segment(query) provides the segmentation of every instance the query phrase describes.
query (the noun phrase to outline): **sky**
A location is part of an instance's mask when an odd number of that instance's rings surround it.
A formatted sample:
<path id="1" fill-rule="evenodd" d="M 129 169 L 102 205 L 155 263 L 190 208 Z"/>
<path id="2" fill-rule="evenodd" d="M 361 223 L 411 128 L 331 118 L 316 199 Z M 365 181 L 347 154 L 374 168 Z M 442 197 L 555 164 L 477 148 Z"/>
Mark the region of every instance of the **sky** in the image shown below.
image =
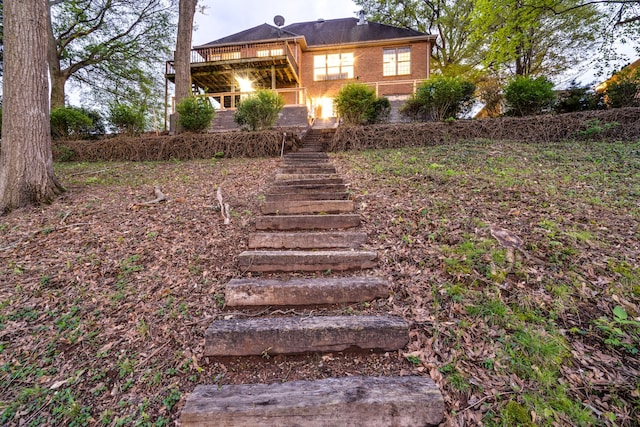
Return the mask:
<path id="1" fill-rule="evenodd" d="M 356 17 L 359 7 L 350 0 L 231 0 L 224 1 L 215 0 L 206 0 L 198 2 L 206 7 L 203 14 L 197 11 L 194 21 L 195 30 L 192 43 L 194 47 L 265 23 L 273 25 L 273 19 L 277 14 L 285 17 L 285 25 L 300 22 L 314 21 L 320 18 L 329 19 Z"/>

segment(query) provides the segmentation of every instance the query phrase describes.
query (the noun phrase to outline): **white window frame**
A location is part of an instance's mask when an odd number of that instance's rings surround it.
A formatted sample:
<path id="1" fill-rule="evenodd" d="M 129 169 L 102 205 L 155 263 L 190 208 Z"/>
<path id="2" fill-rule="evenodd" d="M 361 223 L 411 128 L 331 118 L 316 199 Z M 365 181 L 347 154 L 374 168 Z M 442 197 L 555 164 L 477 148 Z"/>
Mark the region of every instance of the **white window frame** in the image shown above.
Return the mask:
<path id="1" fill-rule="evenodd" d="M 353 52 L 348 52 L 346 53 L 338 53 L 314 55 L 314 81 L 322 81 L 348 79 L 354 79 L 354 56 Z"/>
<path id="2" fill-rule="evenodd" d="M 383 76 L 388 77 L 392 76 L 409 75 L 411 74 L 411 46 L 402 46 L 404 47 L 388 48 L 383 48 Z"/>

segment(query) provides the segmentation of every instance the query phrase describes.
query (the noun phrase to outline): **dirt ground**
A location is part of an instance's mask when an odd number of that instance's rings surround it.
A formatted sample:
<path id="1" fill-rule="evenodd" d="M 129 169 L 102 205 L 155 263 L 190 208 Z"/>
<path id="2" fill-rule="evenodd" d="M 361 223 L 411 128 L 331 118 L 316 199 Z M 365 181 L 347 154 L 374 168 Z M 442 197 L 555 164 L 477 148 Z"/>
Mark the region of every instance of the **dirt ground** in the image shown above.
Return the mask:
<path id="1" fill-rule="evenodd" d="M 224 308 L 223 286 L 230 278 L 246 276 L 237 266 L 236 257 L 244 248 L 279 159 L 223 159 L 146 163 L 56 163 L 56 173 L 69 190 L 51 205 L 18 210 L 0 218 L 0 425 L 174 425 L 188 393 L 198 384 L 269 382 L 353 375 L 430 375 L 445 395 L 447 426 L 492 425 L 640 425 L 640 143 L 590 143 L 524 144 L 509 142 L 476 141 L 431 147 L 330 154 L 347 181 L 369 237 L 368 246 L 379 254 L 379 267 L 367 273 L 390 279 L 393 289 L 388 298 L 366 303 L 326 307 L 237 310 Z M 411 322 L 409 347 L 397 353 L 346 353 L 213 359 L 202 356 L 204 330 L 213 319 L 312 312 L 318 314 L 394 313 Z M 215 195 L 218 185 L 232 209 L 232 224 L 223 226 Z M 154 198 L 153 187 L 158 184 L 169 200 L 148 206 L 135 205 Z"/>

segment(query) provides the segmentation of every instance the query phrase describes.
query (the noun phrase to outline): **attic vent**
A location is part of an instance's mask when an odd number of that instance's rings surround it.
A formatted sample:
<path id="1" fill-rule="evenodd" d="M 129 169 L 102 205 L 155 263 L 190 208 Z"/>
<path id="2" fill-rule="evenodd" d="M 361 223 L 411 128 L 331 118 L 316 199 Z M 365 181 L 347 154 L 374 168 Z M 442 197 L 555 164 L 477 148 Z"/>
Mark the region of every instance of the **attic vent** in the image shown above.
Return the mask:
<path id="1" fill-rule="evenodd" d="M 365 11 L 363 10 L 361 10 L 358 12 L 359 20 L 357 25 L 363 25 L 367 24 L 366 20 L 365 19 Z"/>

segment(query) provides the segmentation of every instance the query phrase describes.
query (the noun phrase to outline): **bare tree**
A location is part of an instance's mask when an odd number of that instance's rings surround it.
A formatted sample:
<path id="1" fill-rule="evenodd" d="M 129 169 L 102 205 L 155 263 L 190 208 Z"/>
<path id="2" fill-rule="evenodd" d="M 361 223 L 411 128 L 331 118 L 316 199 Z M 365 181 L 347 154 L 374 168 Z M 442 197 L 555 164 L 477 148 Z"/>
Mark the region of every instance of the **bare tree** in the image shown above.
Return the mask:
<path id="1" fill-rule="evenodd" d="M 48 5 L 47 0 L 5 0 L 3 5 L 5 33 L 4 46 L 4 58 L 2 144 L 0 150 L 0 214 L 29 204 L 48 203 L 64 190 L 54 175 L 53 168 L 49 119 L 49 90 L 47 72 L 47 15 Z"/>

